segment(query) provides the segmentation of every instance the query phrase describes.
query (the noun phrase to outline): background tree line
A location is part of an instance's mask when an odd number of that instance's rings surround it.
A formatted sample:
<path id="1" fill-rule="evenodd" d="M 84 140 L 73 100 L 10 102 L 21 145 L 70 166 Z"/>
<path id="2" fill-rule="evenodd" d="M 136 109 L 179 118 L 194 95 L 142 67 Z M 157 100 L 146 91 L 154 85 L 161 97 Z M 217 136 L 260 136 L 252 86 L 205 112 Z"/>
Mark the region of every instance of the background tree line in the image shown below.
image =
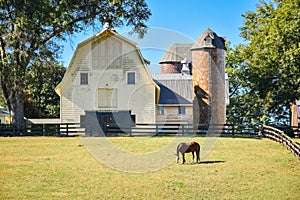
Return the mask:
<path id="1" fill-rule="evenodd" d="M 242 15 L 244 18 L 244 25 L 240 28 L 241 32 L 241 36 L 246 42 L 235 47 L 229 46 L 226 57 L 226 70 L 229 75 L 230 85 L 230 104 L 227 110 L 227 116 L 228 122 L 243 124 L 272 123 L 289 125 L 290 121 L 290 105 L 300 98 L 300 0 L 275 0 L 268 3 L 261 1 L 254 12 L 248 12 Z"/>
<path id="2" fill-rule="evenodd" d="M 59 96 L 55 92 L 55 88 L 59 83 L 62 79 L 66 69 L 56 61 L 46 62 L 36 62 L 29 67 L 26 71 L 24 81 L 25 79 L 24 97 L 25 95 L 24 108 L 24 116 L 27 118 L 59 118 L 60 108 L 60 101 Z M 0 106 L 7 107 L 4 97 L 0 89 Z"/>

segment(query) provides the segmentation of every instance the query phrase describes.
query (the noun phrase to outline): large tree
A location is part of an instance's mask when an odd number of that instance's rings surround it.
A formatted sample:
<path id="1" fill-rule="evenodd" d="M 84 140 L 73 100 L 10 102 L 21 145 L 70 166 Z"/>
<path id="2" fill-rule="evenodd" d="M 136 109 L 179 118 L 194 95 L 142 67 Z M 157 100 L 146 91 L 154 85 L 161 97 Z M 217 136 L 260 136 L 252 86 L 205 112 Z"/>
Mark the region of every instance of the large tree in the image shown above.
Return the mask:
<path id="1" fill-rule="evenodd" d="M 112 26 L 120 26 L 124 25 L 132 27 L 132 31 L 138 33 L 141 38 L 147 30 L 145 22 L 151 14 L 144 0 L 139 0 L 135 1 L 129 0 L 40 0 L 0 0 L 0 7 L 0 75 L 1 87 L 8 107 L 11 113 L 13 123 L 22 125 L 24 117 L 24 81 L 26 69 L 30 66 L 32 62 L 40 59 L 45 60 L 57 57 L 59 48 L 59 40 L 64 40 L 69 35 L 82 30 L 89 26 L 93 26 L 96 24 L 103 24 L 107 22 Z"/>
<path id="2" fill-rule="evenodd" d="M 43 117 L 52 118 L 59 118 L 60 107 L 60 100 L 59 96 L 55 93 L 55 87 L 59 84 L 63 77 L 66 69 L 58 63 L 54 61 L 49 62 L 36 62 L 32 65 L 26 70 L 25 87 L 25 112 L 24 114 L 26 118 L 39 118 Z"/>
<path id="3" fill-rule="evenodd" d="M 283 118 L 288 115 L 290 104 L 295 102 L 295 100 L 300 98 L 300 4 L 299 0 L 276 0 L 268 3 L 262 1 L 257 7 L 256 11 L 244 14 L 245 21 L 243 27 L 241 27 L 241 35 L 248 42 L 242 50 L 241 53 L 246 64 L 244 69 L 245 75 L 244 77 L 249 87 L 248 93 L 250 98 L 256 98 L 256 102 L 262 105 L 263 115 L 273 119 L 279 118 Z"/>
<path id="4" fill-rule="evenodd" d="M 264 110 L 265 103 L 258 95 L 251 92 L 252 88 L 248 81 L 249 71 L 249 67 L 248 63 L 244 59 L 245 55 L 243 54 L 244 48 L 246 48 L 245 44 L 240 44 L 235 47 L 231 47 L 229 42 L 227 44 L 226 59 L 226 71 L 229 76 L 229 80 L 230 103 L 227 107 L 227 121 L 228 123 L 248 125 L 259 124 L 257 123 L 266 122 L 269 118 L 269 116 L 265 115 Z"/>

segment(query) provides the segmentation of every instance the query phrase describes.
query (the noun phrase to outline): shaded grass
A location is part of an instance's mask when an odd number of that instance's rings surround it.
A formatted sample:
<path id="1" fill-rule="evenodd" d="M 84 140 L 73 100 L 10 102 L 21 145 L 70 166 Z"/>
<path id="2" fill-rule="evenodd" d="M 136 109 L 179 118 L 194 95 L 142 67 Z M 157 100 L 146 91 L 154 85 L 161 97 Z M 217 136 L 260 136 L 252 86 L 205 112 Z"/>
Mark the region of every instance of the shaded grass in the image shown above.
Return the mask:
<path id="1" fill-rule="evenodd" d="M 296 157 L 282 146 L 272 141 L 266 139 L 258 140 L 254 139 L 226 138 L 219 138 L 217 144 L 208 156 L 202 159 L 200 164 L 190 163 L 191 154 L 186 155 L 188 163 L 184 165 L 172 163 L 167 167 L 155 172 L 135 174 L 116 171 L 104 165 L 89 154 L 79 138 L 65 138 L 30 137 L 26 138 L 0 138 L 0 199 L 186 199 L 190 198 L 199 199 L 300 199 L 300 162 Z M 158 150 L 169 142 L 172 138 L 165 137 L 143 138 L 116 137 L 108 139 L 119 148 L 129 151 L 141 153 Z M 198 138 L 194 139 L 202 144 L 206 138 Z M 142 143 L 147 148 L 140 148 Z"/>

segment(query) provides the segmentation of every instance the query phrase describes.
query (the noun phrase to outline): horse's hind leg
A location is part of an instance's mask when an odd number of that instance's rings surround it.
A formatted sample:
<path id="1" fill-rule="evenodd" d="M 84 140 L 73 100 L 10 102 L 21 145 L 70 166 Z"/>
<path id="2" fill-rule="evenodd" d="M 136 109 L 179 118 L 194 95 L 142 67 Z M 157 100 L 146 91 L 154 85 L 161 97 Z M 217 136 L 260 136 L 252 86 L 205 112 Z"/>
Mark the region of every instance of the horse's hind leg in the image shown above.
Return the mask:
<path id="1" fill-rule="evenodd" d="M 197 153 L 196 151 L 197 163 L 200 162 L 200 151 L 198 151 Z"/>

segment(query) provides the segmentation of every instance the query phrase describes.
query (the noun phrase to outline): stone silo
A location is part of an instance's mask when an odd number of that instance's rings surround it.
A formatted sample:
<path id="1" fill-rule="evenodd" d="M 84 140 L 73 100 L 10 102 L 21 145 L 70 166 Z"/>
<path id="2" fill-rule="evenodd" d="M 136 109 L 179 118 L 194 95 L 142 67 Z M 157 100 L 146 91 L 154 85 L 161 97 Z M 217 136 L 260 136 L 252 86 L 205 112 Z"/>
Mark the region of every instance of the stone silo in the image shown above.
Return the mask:
<path id="1" fill-rule="evenodd" d="M 162 58 L 159 63 L 161 66 L 161 73 L 164 74 L 181 73 L 182 69 L 182 60 L 186 59 L 189 61 L 191 61 L 191 52 L 190 50 L 192 46 L 192 44 L 180 44 L 176 43 L 178 44 L 173 44 L 173 45 L 169 47 Z"/>
<path id="2" fill-rule="evenodd" d="M 193 75 L 192 74 L 194 92 L 193 105 L 193 120 L 195 124 L 222 124 L 226 123 L 226 112 L 225 89 L 225 40 L 223 37 L 219 37 L 216 33 L 209 29 L 208 29 L 202 33 L 194 44 L 191 48 L 192 53 Z"/>

